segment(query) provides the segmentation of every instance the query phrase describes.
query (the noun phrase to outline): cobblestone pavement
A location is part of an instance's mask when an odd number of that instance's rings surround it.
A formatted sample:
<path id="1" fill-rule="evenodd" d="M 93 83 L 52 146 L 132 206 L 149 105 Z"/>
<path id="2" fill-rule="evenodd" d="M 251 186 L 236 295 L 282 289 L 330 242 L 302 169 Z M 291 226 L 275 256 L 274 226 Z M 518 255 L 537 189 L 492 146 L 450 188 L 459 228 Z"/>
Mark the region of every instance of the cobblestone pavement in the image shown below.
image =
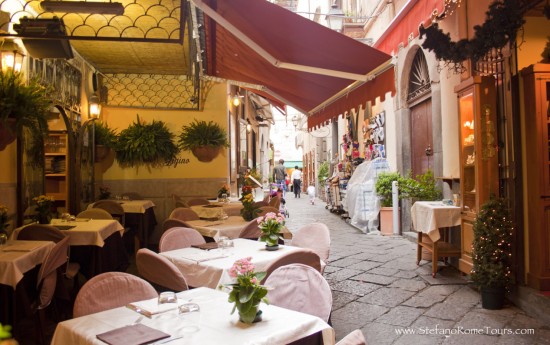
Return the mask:
<path id="1" fill-rule="evenodd" d="M 331 231 L 331 254 L 324 274 L 332 289 L 333 301 L 332 323 L 338 340 L 355 329 L 361 329 L 369 345 L 390 344 L 550 344 L 550 325 L 544 325 L 511 304 L 497 311 L 481 309 L 480 295 L 457 270 L 450 266 L 440 269 L 435 279 L 431 275 L 431 261 L 421 261 L 420 266 L 416 266 L 416 244 L 405 238 L 394 238 L 363 233 L 326 209 L 324 201 L 317 199 L 315 205 L 309 204 L 307 195 L 303 194 L 298 199 L 288 192 L 286 207 L 289 213 L 286 226 L 293 231 L 308 223 L 319 222 L 325 223 Z M 515 331 L 529 334 L 508 334 Z"/>

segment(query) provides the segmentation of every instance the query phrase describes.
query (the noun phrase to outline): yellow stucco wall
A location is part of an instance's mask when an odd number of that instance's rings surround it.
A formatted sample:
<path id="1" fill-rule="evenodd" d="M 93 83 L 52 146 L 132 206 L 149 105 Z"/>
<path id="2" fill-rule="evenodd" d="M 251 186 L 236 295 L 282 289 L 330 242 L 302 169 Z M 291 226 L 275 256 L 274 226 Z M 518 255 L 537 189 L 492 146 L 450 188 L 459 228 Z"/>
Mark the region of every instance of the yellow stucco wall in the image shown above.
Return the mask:
<path id="1" fill-rule="evenodd" d="M 16 154 L 17 150 L 16 149 L 17 145 L 15 140 L 13 143 L 9 145 L 2 151 L 0 151 L 0 183 L 16 183 L 17 179 L 17 174 Z"/>
<path id="2" fill-rule="evenodd" d="M 153 120 L 163 120 L 176 137 L 181 131 L 182 126 L 191 122 L 195 119 L 216 122 L 227 130 L 228 126 L 228 115 L 227 92 L 225 84 L 216 84 L 209 92 L 204 111 L 183 111 L 148 109 L 124 108 L 114 108 L 104 107 L 102 111 L 101 120 L 107 123 L 118 132 L 124 129 L 139 116 L 141 121 L 151 122 Z M 211 178 L 228 177 L 228 150 L 222 150 L 221 154 L 211 162 L 205 163 L 199 161 L 190 151 L 180 151 L 178 158 L 185 162 L 178 162 L 177 166 L 166 166 L 150 168 L 145 166 L 122 168 L 111 157 L 101 164 L 95 172 L 101 174 L 95 178 L 108 180 L 131 179 Z"/>
<path id="3" fill-rule="evenodd" d="M 517 51 L 518 63 L 518 70 L 520 70 L 535 63 L 540 62 L 542 59 L 541 55 L 550 35 L 550 25 L 548 25 L 549 21 L 544 17 L 526 17 L 526 22 L 524 26 L 523 40 L 522 42 L 521 34 L 517 41 L 522 45 L 519 46 Z"/>

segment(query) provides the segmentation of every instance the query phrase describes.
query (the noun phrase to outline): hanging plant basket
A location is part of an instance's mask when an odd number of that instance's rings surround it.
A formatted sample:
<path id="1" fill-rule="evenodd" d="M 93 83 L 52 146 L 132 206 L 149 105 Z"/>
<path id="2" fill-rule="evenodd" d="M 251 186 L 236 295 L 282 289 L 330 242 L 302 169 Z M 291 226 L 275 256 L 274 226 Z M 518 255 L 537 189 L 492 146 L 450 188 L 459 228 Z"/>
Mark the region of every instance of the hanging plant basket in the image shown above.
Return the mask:
<path id="1" fill-rule="evenodd" d="M 103 145 L 95 145 L 95 162 L 101 162 L 110 154 L 111 150 L 111 148 L 107 146 Z"/>
<path id="2" fill-rule="evenodd" d="M 194 148 L 191 150 L 193 154 L 199 161 L 204 162 L 209 162 L 213 160 L 213 159 L 217 157 L 220 151 L 221 147 L 217 146 L 201 146 L 203 147 L 198 147 Z"/>

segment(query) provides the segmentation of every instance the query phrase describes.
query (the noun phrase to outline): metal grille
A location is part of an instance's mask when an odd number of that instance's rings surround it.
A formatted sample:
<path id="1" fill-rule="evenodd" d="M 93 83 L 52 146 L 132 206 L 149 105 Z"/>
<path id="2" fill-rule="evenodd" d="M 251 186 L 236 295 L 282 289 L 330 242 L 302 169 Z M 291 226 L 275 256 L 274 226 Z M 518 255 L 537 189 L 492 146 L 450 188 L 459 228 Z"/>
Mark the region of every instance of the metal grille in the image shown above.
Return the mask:
<path id="1" fill-rule="evenodd" d="M 409 87 L 407 99 L 408 101 L 412 101 L 430 92 L 431 88 L 429 75 L 426 60 L 422 50 L 419 49 L 416 54 L 413 61 L 410 73 L 409 80 Z"/>

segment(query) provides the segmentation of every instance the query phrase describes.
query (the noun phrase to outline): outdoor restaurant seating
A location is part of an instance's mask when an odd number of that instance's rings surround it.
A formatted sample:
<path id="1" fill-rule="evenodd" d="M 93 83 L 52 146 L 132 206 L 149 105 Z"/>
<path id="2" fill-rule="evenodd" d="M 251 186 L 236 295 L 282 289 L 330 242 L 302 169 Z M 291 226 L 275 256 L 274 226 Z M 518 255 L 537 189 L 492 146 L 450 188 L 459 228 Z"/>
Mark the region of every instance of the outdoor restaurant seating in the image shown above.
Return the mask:
<path id="1" fill-rule="evenodd" d="M 243 228 L 240 233 L 239 232 L 238 238 L 242 238 L 254 240 L 259 240 L 257 239 L 261 236 L 261 232 L 260 230 L 256 219 L 253 219 L 245 226 Z"/>
<path id="2" fill-rule="evenodd" d="M 336 345 L 366 345 L 366 341 L 363 334 L 361 330 L 357 329 L 348 334 L 338 342 L 337 341 Z"/>
<path id="3" fill-rule="evenodd" d="M 137 251 L 136 260 L 137 268 L 140 276 L 150 282 L 159 291 L 183 291 L 188 289 L 188 286 L 184 276 L 174 264 L 166 258 L 146 248 L 143 248 Z"/>
<path id="4" fill-rule="evenodd" d="M 320 258 L 316 253 L 311 250 L 307 249 L 302 249 L 295 251 L 291 252 L 279 258 L 271 263 L 266 269 L 266 275 L 262 281 L 262 283 L 266 281 L 272 273 L 279 267 L 295 263 L 302 264 L 309 266 L 320 272 L 321 270 Z"/>
<path id="5" fill-rule="evenodd" d="M 131 274 L 120 272 L 108 272 L 96 276 L 84 284 L 77 296 L 74 304 L 73 313 L 74 318 L 95 313 L 106 310 L 127 305 L 129 303 L 158 297 L 158 293 L 152 285 L 143 279 Z"/>
<path id="6" fill-rule="evenodd" d="M 206 243 L 206 242 L 202 235 L 197 231 L 195 229 L 183 227 L 176 227 L 170 229 L 163 233 L 160 239 L 159 244 L 159 251 L 162 252 L 178 249 L 190 247 L 193 245 L 198 245 Z"/>
<path id="7" fill-rule="evenodd" d="M 273 197 L 272 197 L 268 204 L 268 206 L 270 206 L 278 210 L 280 209 L 281 199 L 279 196 L 275 196 Z"/>
<path id="8" fill-rule="evenodd" d="M 332 294 L 329 284 L 321 274 L 310 266 L 301 264 L 290 264 L 278 268 L 272 272 L 265 282 L 265 285 L 270 287 L 267 296 L 271 304 L 288 309 L 306 313 L 317 316 L 326 322 L 328 322 L 332 306 Z"/>
<path id="9" fill-rule="evenodd" d="M 98 219 L 113 219 L 112 215 L 110 213 L 103 209 L 99 208 L 93 208 L 82 211 L 75 217 L 79 218 Z"/>
<path id="10" fill-rule="evenodd" d="M 294 233 L 291 245 L 303 248 L 309 248 L 319 255 L 322 261 L 321 266 L 322 268 L 321 273 L 323 272 L 330 253 L 330 233 L 328 227 L 322 223 L 313 223 L 303 226 Z"/>
<path id="11" fill-rule="evenodd" d="M 183 221 L 197 220 L 200 219 L 199 215 L 195 212 L 189 208 L 183 207 L 178 207 L 173 210 L 169 216 L 169 218 L 182 220 Z"/>
<path id="12" fill-rule="evenodd" d="M 68 237 L 60 230 L 54 226 L 42 224 L 32 224 L 21 229 L 17 236 L 17 240 L 25 240 L 48 241 L 58 243 L 65 239 L 69 242 Z M 69 280 L 73 281 L 73 289 L 75 292 L 79 289 L 77 276 L 80 271 L 80 264 L 76 262 L 71 262 L 68 260 L 70 257 L 70 247 L 67 243 L 66 250 L 66 257 L 67 255 L 66 265 L 63 274 Z"/>

